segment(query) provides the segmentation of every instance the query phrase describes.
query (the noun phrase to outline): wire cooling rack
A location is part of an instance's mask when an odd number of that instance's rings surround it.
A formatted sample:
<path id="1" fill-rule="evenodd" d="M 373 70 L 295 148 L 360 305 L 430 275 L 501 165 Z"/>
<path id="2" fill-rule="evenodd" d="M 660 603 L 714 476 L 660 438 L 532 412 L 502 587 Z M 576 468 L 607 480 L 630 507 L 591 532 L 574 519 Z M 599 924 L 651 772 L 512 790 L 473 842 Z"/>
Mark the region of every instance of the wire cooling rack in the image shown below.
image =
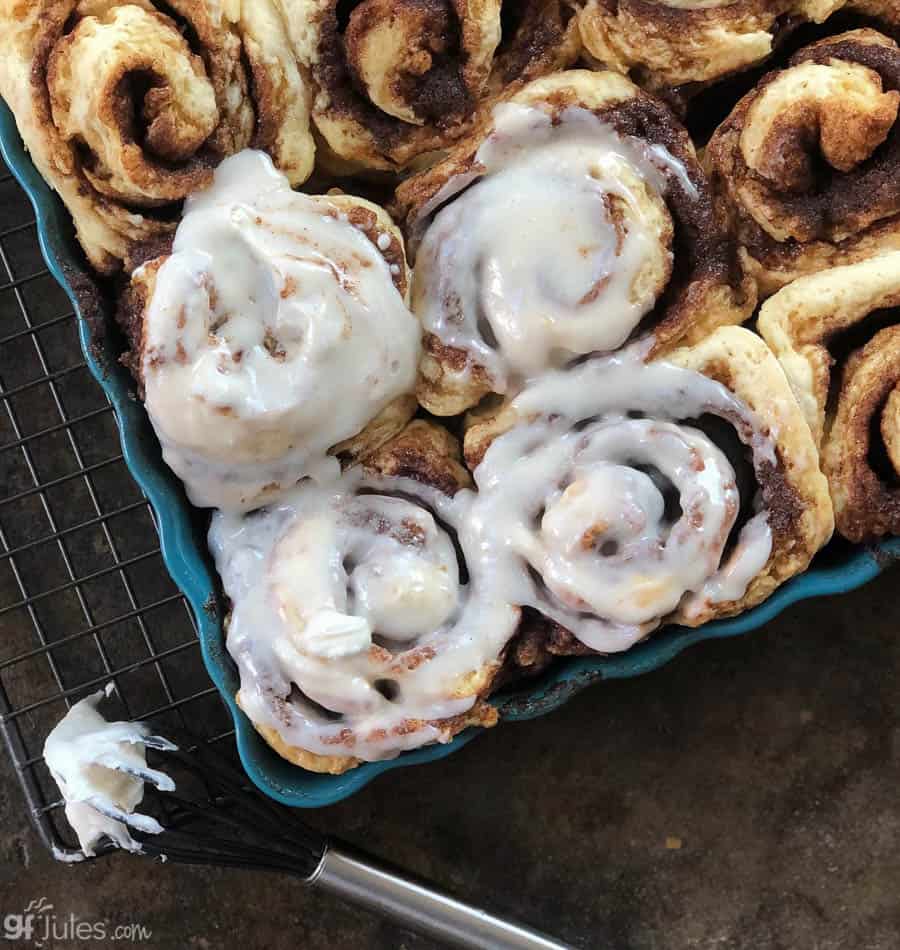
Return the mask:
<path id="1" fill-rule="evenodd" d="M 34 822 L 44 842 L 62 859 L 75 853 L 74 840 L 62 816 L 59 794 L 40 755 L 46 734 L 74 701 L 112 681 L 116 683 L 120 717 L 153 720 L 161 731 L 169 723 L 216 742 L 232 734 L 226 709 L 205 671 L 190 609 L 171 581 L 163 563 L 151 509 L 125 467 L 111 404 L 90 375 L 79 346 L 76 319 L 66 296 L 43 265 L 31 205 L 7 169 L 0 165 L 0 726 Z"/>

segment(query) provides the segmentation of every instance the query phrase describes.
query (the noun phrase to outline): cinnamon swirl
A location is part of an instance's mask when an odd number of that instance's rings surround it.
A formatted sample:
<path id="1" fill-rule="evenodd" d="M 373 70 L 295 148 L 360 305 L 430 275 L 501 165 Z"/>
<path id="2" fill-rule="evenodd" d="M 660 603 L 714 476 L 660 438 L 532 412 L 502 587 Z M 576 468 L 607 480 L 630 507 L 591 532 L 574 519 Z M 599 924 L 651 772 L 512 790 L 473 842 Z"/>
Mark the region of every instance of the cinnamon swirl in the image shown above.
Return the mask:
<path id="1" fill-rule="evenodd" d="M 473 405 L 487 393 L 505 393 L 549 367 L 586 353 L 614 350 L 636 335 L 647 338 L 649 352 L 655 356 L 679 343 L 696 341 L 719 325 L 741 322 L 754 309 L 754 286 L 738 265 L 736 249 L 718 218 L 706 180 L 687 134 L 665 105 L 616 74 L 570 71 L 537 80 L 496 107 L 489 119 L 442 162 L 399 185 L 394 209 L 405 226 L 416 258 L 412 307 L 423 323 L 425 338 L 418 390 L 419 402 L 436 415 L 453 415 Z"/>
<path id="2" fill-rule="evenodd" d="M 799 279 L 769 299 L 762 308 L 758 328 L 781 361 L 821 451 L 823 469 L 829 481 L 838 531 L 851 541 L 869 540 L 888 534 L 900 535 L 900 309 L 900 252 L 893 252 L 858 263 L 838 267 Z"/>
<path id="3" fill-rule="evenodd" d="M 295 48 L 310 72 L 315 91 L 312 119 L 325 144 L 319 158 L 339 172 L 363 169 L 397 170 L 407 167 L 418 155 L 442 149 L 462 133 L 478 107 L 512 83 L 520 83 L 573 63 L 579 47 L 574 23 L 567 0 L 351 0 L 350 4 L 330 0 L 294 0 L 289 6 Z"/>
<path id="4" fill-rule="evenodd" d="M 209 537 L 231 606 L 226 644 L 241 673 L 239 703 L 260 733 L 284 758 L 313 771 L 340 773 L 364 761 L 387 758 L 427 743 L 445 742 L 468 725 L 494 725 L 497 712 L 483 700 L 500 665 L 500 654 L 518 622 L 519 611 L 495 599 L 479 565 L 464 562 L 453 536 L 466 530 L 452 497 L 470 482 L 452 436 L 432 423 L 416 421 L 372 457 L 325 487 L 306 481 L 276 505 L 245 517 L 216 513 Z"/>
<path id="5" fill-rule="evenodd" d="M 146 408 L 161 443 L 165 460 L 185 483 L 191 500 L 197 505 L 245 510 L 268 502 L 306 476 L 330 479 L 339 473 L 334 454 L 364 455 L 399 431 L 415 411 L 413 389 L 419 352 L 419 326 L 405 304 L 409 278 L 400 234 L 382 208 L 352 196 L 311 196 L 294 192 L 264 153 L 247 151 L 225 160 L 216 170 L 213 186 L 189 199 L 170 254 L 150 261 L 135 272 L 122 310 L 133 345 L 129 362 L 141 385 Z"/>
<path id="6" fill-rule="evenodd" d="M 769 56 L 785 24 L 795 25 L 806 21 L 820 23 L 845 4 L 846 0 L 616 0 L 583 0 L 577 22 L 585 49 L 601 65 L 628 75 L 640 84 L 656 90 L 715 80 L 763 61 Z"/>
<path id="7" fill-rule="evenodd" d="M 713 136 L 704 154 L 713 185 L 728 207 L 734 230 L 745 248 L 747 260 L 766 296 L 801 275 L 863 259 L 881 251 L 900 248 L 900 50 L 894 41 L 871 29 L 860 29 L 824 40 L 797 52 L 786 69 L 768 74 L 737 106 Z"/>
<path id="8" fill-rule="evenodd" d="M 313 143 L 309 128 L 309 93 L 288 40 L 279 5 L 275 0 L 246 0 L 239 4 L 214 4 L 199 0 L 176 0 L 166 5 L 147 0 L 37 0 L 4 0 L 0 5 L 0 93 L 12 110 L 35 165 L 67 205 L 90 264 L 103 273 L 132 268 L 173 233 L 180 200 L 209 183 L 214 165 L 223 157 L 250 145 L 267 149 L 292 182 L 300 183 L 312 172 Z"/>
<path id="9" fill-rule="evenodd" d="M 694 346 L 675 350 L 659 361 L 644 363 L 634 348 L 550 374 L 528 386 L 499 412 L 475 415 L 466 434 L 465 450 L 478 490 L 469 515 L 477 556 L 490 565 L 498 597 L 537 612 L 553 635 L 553 652 L 623 651 L 665 621 L 696 626 L 713 618 L 734 615 L 762 601 L 786 580 L 804 569 L 832 532 L 832 509 L 812 437 L 779 364 L 760 338 L 744 328 L 726 326 Z"/>

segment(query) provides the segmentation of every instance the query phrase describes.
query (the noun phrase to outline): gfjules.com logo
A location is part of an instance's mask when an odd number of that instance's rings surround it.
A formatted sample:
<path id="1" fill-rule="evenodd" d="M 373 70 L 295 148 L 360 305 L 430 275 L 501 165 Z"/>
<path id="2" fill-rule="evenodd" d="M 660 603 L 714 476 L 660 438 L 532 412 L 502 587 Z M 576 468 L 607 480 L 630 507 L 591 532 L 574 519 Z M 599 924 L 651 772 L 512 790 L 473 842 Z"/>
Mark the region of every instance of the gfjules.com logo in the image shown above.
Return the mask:
<path id="1" fill-rule="evenodd" d="M 38 948 L 70 942 L 80 945 L 84 943 L 110 941 L 125 943 L 137 943 L 148 940 L 153 936 L 150 928 L 135 923 L 113 924 L 106 921 L 92 921 L 83 919 L 72 913 L 65 915 L 54 912 L 54 905 L 43 896 L 30 902 L 23 912 L 2 915 L 2 936 L 7 941 L 19 941 L 30 947 Z"/>

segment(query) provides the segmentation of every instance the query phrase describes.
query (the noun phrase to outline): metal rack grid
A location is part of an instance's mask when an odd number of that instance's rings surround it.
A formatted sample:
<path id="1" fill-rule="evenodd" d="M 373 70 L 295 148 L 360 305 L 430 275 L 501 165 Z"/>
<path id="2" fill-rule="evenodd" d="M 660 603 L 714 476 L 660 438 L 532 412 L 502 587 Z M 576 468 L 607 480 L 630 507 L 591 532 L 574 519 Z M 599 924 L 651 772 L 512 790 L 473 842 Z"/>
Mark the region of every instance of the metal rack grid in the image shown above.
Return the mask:
<path id="1" fill-rule="evenodd" d="M 44 842 L 61 858 L 74 851 L 71 833 L 61 816 L 59 795 L 40 753 L 47 733 L 74 701 L 113 680 L 117 687 L 118 717 L 152 719 L 162 731 L 168 723 L 216 742 L 232 734 L 228 713 L 205 671 L 191 611 L 165 570 L 150 506 L 125 467 L 111 404 L 94 381 L 81 354 L 76 319 L 67 298 L 42 263 L 31 205 L 7 169 L 0 163 L 0 725 L 33 820 Z"/>

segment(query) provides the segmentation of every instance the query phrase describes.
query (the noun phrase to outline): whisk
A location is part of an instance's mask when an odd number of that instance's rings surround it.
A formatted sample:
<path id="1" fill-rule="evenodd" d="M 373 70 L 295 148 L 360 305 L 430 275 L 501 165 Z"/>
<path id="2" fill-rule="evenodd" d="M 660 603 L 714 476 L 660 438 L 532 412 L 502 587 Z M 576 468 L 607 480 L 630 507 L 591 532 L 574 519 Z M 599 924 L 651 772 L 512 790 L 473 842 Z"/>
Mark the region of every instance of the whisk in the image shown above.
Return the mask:
<path id="1" fill-rule="evenodd" d="M 104 766 L 144 780 L 146 792 L 140 814 L 127 813 L 102 796 L 95 796 L 88 804 L 106 817 L 126 823 L 140 849 L 138 853 L 180 863 L 283 872 L 393 920 L 411 929 L 457 947 L 521 950 L 563 950 L 567 945 L 442 893 L 396 869 L 380 863 L 305 824 L 292 809 L 276 804 L 251 787 L 242 772 L 225 755 L 188 735 L 174 735 L 177 745 L 159 736 L 146 735 L 142 741 L 153 760 L 143 769 L 129 759 L 104 758 Z"/>

